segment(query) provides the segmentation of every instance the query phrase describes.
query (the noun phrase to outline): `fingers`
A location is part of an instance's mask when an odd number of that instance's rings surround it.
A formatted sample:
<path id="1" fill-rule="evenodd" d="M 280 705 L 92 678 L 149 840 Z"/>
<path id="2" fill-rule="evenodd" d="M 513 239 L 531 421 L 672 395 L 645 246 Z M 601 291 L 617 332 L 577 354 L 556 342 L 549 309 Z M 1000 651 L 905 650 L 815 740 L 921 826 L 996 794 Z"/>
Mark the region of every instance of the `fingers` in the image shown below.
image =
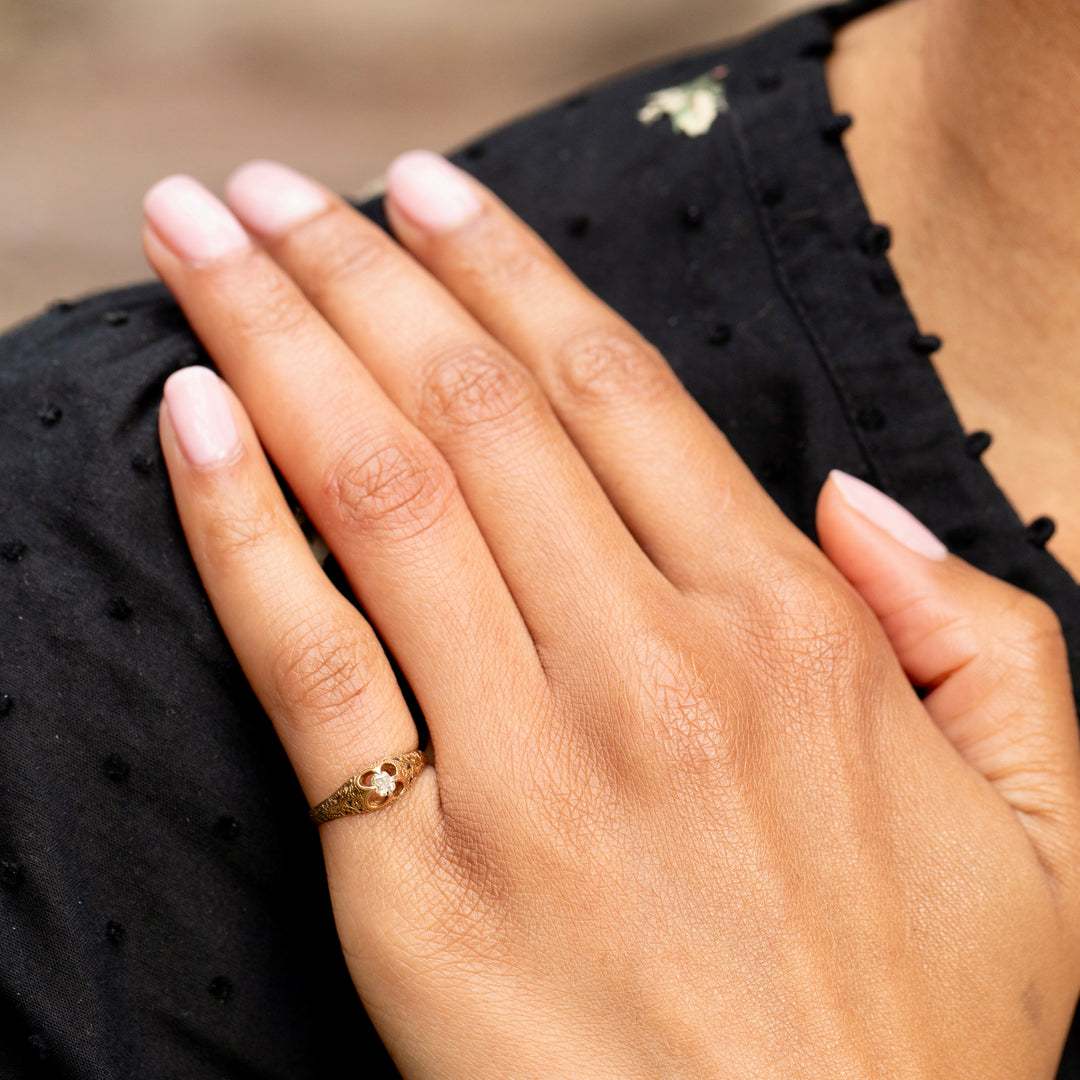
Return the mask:
<path id="1" fill-rule="evenodd" d="M 208 368 L 189 368 L 175 374 L 167 381 L 160 419 L 161 442 L 182 524 L 207 593 L 244 672 L 278 731 L 310 802 L 320 801 L 366 763 L 417 748 L 417 731 L 373 630 L 327 580 L 284 500 L 242 407 Z"/>
<path id="2" fill-rule="evenodd" d="M 408 248 L 536 377 L 560 420 L 634 536 L 665 575 L 682 588 L 707 588 L 746 556 L 759 561 L 762 542 L 803 544 L 707 415 L 683 387 L 658 352 L 610 308 L 586 289 L 544 243 L 488 191 L 435 154 L 413 153 L 397 160 L 387 173 L 387 211 L 396 234 Z M 652 267 L 627 267 L 627 274 L 650 274 Z"/>
<path id="3" fill-rule="evenodd" d="M 619 579 L 596 573 L 597 560 L 658 577 L 613 510 L 600 485 L 563 430 L 535 380 L 508 351 L 479 326 L 471 314 L 389 237 L 343 202 L 291 170 L 265 161 L 241 168 L 226 185 L 230 205 L 380 383 L 396 406 L 436 447 L 450 465 L 471 512 L 537 643 L 566 642 L 568 632 L 593 633 L 622 602 Z"/>
<path id="4" fill-rule="evenodd" d="M 996 788 L 1015 810 L 1029 817 L 1028 830 L 1045 829 L 1046 850 L 1053 851 L 1055 838 L 1066 834 L 1059 826 L 1077 820 L 1076 787 L 1080 771 L 1080 741 L 1063 637 L 1054 612 L 1034 597 L 949 556 L 943 544 L 901 506 L 857 478 L 834 472 L 820 494 L 817 523 L 823 549 L 874 610 L 910 680 L 930 690 L 923 704 L 958 752 Z M 1059 851 L 1059 866 L 1071 874 L 1076 852 Z"/>
<path id="5" fill-rule="evenodd" d="M 375 380 L 281 270 L 253 244 L 229 212 L 193 181 L 176 178 L 161 183 L 147 197 L 148 224 L 143 238 L 150 261 L 182 305 L 194 327 L 247 408 L 265 446 L 348 575 L 354 590 L 402 667 L 437 738 L 440 730 L 476 724 L 477 709 L 447 709 L 444 704 L 482 700 L 493 718 L 504 715 L 506 686 L 528 686 L 540 676 L 533 644 L 443 457 L 395 408 Z M 490 658 L 499 657 L 505 684 L 491 688 Z"/>

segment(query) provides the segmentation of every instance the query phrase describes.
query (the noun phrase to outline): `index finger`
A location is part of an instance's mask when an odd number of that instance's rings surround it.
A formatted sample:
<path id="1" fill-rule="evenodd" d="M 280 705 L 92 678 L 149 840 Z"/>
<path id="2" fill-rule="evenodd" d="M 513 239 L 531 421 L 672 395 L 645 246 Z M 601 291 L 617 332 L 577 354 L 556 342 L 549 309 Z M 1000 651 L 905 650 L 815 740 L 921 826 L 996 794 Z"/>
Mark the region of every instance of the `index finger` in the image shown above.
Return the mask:
<path id="1" fill-rule="evenodd" d="M 553 251 L 491 192 L 437 155 L 415 151 L 396 160 L 387 173 L 387 212 L 397 237 L 465 307 L 535 375 L 562 423 L 634 536 L 665 576 L 681 589 L 711 591 L 748 558 L 760 564 L 763 538 L 775 551 L 794 545 L 805 552 L 810 546 L 778 509 L 714 423 L 682 385 L 661 354 L 615 311 L 584 287 Z"/>

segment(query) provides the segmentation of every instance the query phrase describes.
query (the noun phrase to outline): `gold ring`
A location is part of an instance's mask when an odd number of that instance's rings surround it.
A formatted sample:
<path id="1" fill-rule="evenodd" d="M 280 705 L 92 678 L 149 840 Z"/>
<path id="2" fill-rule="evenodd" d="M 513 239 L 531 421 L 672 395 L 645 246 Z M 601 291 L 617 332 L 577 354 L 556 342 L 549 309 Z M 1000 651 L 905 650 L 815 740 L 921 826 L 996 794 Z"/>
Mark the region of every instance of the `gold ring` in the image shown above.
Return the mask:
<path id="1" fill-rule="evenodd" d="M 384 758 L 369 765 L 343 783 L 336 792 L 310 810 L 310 817 L 313 822 L 320 824 L 348 815 L 370 813 L 384 808 L 399 798 L 413 783 L 426 766 L 427 760 L 423 751 L 418 750 L 396 757 Z"/>

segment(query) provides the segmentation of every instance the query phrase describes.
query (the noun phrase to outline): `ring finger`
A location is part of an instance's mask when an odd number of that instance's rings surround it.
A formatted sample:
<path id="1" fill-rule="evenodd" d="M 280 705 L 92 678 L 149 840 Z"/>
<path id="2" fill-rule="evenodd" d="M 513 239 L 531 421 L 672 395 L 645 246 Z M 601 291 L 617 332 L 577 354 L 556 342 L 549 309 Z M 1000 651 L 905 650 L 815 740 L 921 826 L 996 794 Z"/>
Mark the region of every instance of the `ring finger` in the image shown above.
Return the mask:
<path id="1" fill-rule="evenodd" d="M 437 448 L 453 469 L 471 511 L 541 652 L 575 655 L 583 638 L 593 639 L 611 626 L 611 612 L 628 612 L 642 592 L 642 580 L 665 584 L 617 515 L 600 483 L 564 430 L 536 380 L 509 349 L 492 337 L 449 291 L 379 228 L 321 186 L 275 163 L 255 162 L 238 170 L 227 186 L 227 198 L 235 212 L 367 367 L 400 410 Z"/>
<path id="2" fill-rule="evenodd" d="M 462 708 L 462 703 L 482 701 L 484 720 L 494 725 L 510 713 L 509 687 L 538 687 L 542 674 L 532 641 L 444 459 L 402 415 L 363 366 L 281 270 L 253 244 L 229 212 L 193 181 L 176 177 L 157 186 L 147 197 L 148 226 L 144 232 L 146 253 L 247 408 L 268 451 L 345 570 L 356 593 L 403 670 L 427 718 L 442 761 L 448 763 L 460 750 L 465 766 L 476 756 L 464 739 L 440 738 L 458 729 L 465 736 L 477 721 L 477 707 Z M 494 686 L 489 661 L 497 656 L 502 680 Z"/>
<path id="3" fill-rule="evenodd" d="M 167 382 L 160 417 L 161 443 L 181 521 L 200 575 L 223 628 L 248 679 L 273 722 L 310 802 L 322 801 L 350 774 L 369 762 L 416 749 L 418 734 L 391 668 L 373 630 L 327 579 L 283 498 L 242 407 L 217 376 L 207 368 L 195 367 L 175 373 Z M 410 815 L 414 823 L 432 815 Z"/>

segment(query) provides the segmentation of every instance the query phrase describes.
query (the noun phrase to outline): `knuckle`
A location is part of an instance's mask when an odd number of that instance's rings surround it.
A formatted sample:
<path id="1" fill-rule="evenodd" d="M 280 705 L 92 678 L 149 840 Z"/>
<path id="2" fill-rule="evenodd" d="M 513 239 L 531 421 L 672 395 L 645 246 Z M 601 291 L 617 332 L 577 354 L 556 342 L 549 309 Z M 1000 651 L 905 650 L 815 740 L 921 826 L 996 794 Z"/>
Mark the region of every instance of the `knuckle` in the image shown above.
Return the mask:
<path id="1" fill-rule="evenodd" d="M 1036 640 L 1049 639 L 1056 640 L 1061 638 L 1063 633 L 1060 620 L 1056 612 L 1048 603 L 1028 592 L 1019 589 L 1012 606 L 1012 613 L 1029 638 Z"/>
<path id="2" fill-rule="evenodd" d="M 1046 664 L 1067 664 L 1065 638 L 1059 617 L 1050 605 L 1032 594 L 1013 586 L 1008 586 L 1009 594 L 1004 611 L 998 645 L 1006 645 L 1011 663 L 1025 663 L 1033 669 L 1043 670 Z"/>
<path id="3" fill-rule="evenodd" d="M 282 337 L 295 338 L 310 332 L 309 306 L 292 282 L 271 268 L 262 264 L 245 282 L 245 295 L 227 307 L 231 333 L 242 340 L 253 341 Z"/>
<path id="4" fill-rule="evenodd" d="M 467 286 L 495 293 L 508 288 L 521 288 L 541 280 L 549 274 L 552 262 L 552 255 L 539 241 L 518 231 L 495 228 L 486 231 L 483 244 L 461 251 L 454 265 L 455 278 Z"/>
<path id="5" fill-rule="evenodd" d="M 646 739 L 667 756 L 703 779 L 711 778 L 718 768 L 729 769 L 732 759 L 732 737 L 739 727 L 741 694 L 735 685 L 721 676 L 723 667 L 702 641 L 687 640 L 685 619 L 682 631 L 676 638 L 662 624 L 640 627 L 630 635 L 629 642 L 634 671 L 633 711 Z"/>
<path id="6" fill-rule="evenodd" d="M 418 415 L 421 427 L 437 440 L 466 433 L 476 434 L 477 429 L 492 427 L 502 432 L 538 412 L 538 397 L 527 373 L 505 354 L 482 345 L 469 344 L 445 350 L 428 365 L 419 390 Z"/>
<path id="7" fill-rule="evenodd" d="M 769 573 L 761 576 L 742 612 L 741 637 L 756 654 L 771 667 L 779 664 L 789 671 L 793 665 L 805 676 L 818 672 L 825 679 L 835 681 L 839 672 L 854 667 L 866 652 L 877 623 L 871 611 L 852 588 L 799 559 L 785 559 L 769 567 Z"/>
<path id="8" fill-rule="evenodd" d="M 846 753 L 841 747 L 850 746 L 853 718 L 864 715 L 868 702 L 875 702 L 895 684 L 895 659 L 874 613 L 847 583 L 797 558 L 772 561 L 769 575 L 761 577 L 739 597 L 743 601 L 731 614 L 736 667 L 748 676 L 742 684 L 748 695 L 743 704 L 746 716 L 763 715 L 781 719 L 785 737 L 815 752 Z M 744 723 L 739 733 L 740 748 L 760 751 L 760 733 Z"/>
<path id="9" fill-rule="evenodd" d="M 239 514 L 232 508 L 225 506 L 210 515 L 201 533 L 203 551 L 215 571 L 234 570 L 237 563 L 259 560 L 281 534 L 286 525 L 281 512 L 271 507 L 258 508 Z"/>
<path id="10" fill-rule="evenodd" d="M 340 208 L 314 220 L 303 227 L 302 234 L 290 238 L 293 245 L 303 245 L 299 255 L 304 261 L 304 289 L 316 304 L 329 293 L 360 279 L 371 280 L 385 272 L 390 252 L 389 242 L 385 237 L 366 227 L 351 210 Z"/>
<path id="11" fill-rule="evenodd" d="M 308 614 L 282 636 L 283 646 L 276 658 L 271 671 L 271 687 L 279 711 L 296 727 L 321 728 L 346 720 L 353 724 L 358 715 L 370 709 L 372 693 L 380 667 L 381 656 L 373 639 L 353 633 L 321 616 Z"/>
<path id="12" fill-rule="evenodd" d="M 591 330 L 571 338 L 562 348 L 556 358 L 555 375 L 563 391 L 571 400 L 608 407 L 621 400 L 652 401 L 659 395 L 669 394 L 677 385 L 675 376 L 658 351 L 631 331 L 605 328 L 600 330 Z"/>
<path id="13" fill-rule="evenodd" d="M 407 447 L 398 442 L 382 442 L 374 445 L 368 443 L 356 451 L 345 454 L 333 468 L 324 484 L 324 494 L 334 513 L 349 528 L 361 531 L 379 531 L 401 541 L 418 535 L 437 523 L 448 511 L 457 489 L 453 474 L 446 462 L 433 451 L 423 452 L 419 447 Z"/>

